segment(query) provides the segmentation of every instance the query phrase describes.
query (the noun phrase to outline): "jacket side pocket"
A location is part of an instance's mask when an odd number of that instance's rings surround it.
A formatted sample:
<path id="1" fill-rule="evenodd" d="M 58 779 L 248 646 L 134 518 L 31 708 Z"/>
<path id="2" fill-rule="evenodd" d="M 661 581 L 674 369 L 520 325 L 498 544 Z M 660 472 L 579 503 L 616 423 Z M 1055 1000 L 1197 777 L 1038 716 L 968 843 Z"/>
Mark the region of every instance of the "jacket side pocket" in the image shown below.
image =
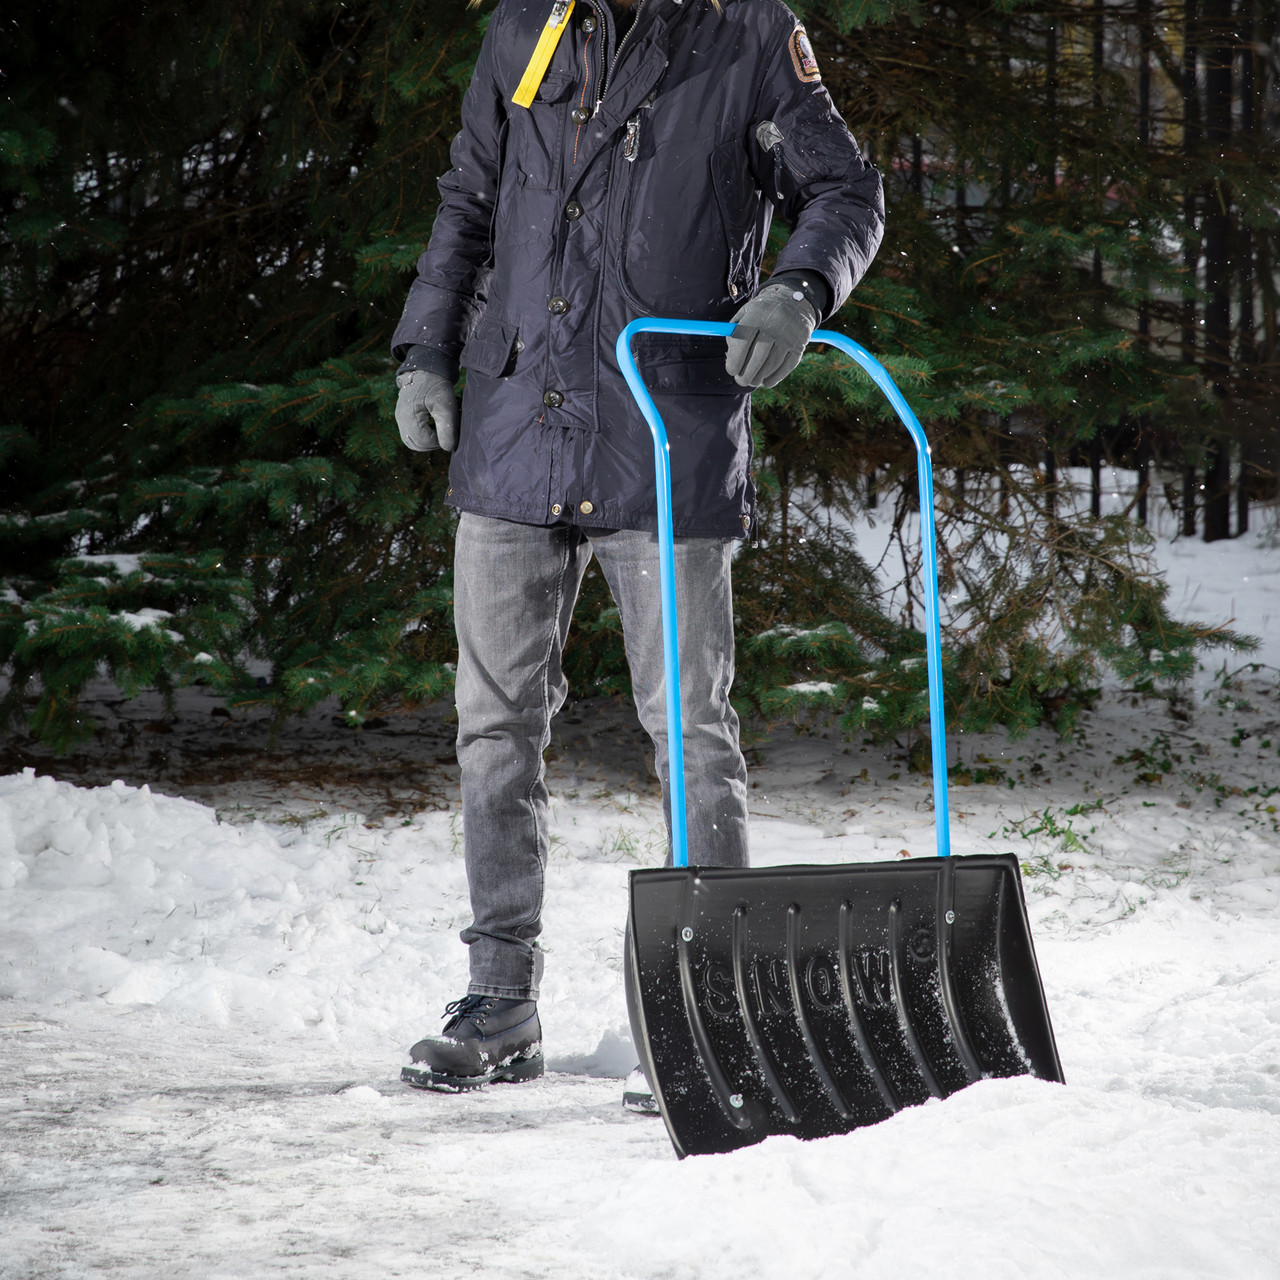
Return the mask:
<path id="1" fill-rule="evenodd" d="M 760 195 L 748 167 L 746 152 L 738 140 L 731 140 L 714 149 L 710 158 L 710 174 L 727 248 L 728 264 L 726 284 L 729 297 L 736 301 L 746 296 L 752 289 L 760 246 L 756 245 L 756 229 Z"/>
<path id="2" fill-rule="evenodd" d="M 476 324 L 461 353 L 460 362 L 462 367 L 474 372 L 494 377 L 507 376 L 513 371 L 518 337 L 516 326 L 495 318 L 482 316 Z"/>

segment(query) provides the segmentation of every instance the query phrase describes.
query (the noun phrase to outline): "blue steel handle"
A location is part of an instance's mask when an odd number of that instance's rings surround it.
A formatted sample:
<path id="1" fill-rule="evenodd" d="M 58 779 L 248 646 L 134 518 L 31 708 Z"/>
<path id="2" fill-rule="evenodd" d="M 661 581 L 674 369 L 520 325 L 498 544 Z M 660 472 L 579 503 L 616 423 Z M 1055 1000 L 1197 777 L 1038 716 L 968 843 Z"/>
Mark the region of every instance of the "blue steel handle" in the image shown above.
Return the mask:
<path id="1" fill-rule="evenodd" d="M 674 545 L 669 444 L 664 424 L 631 354 L 631 341 L 639 333 L 728 337 L 736 326 L 731 323 L 644 318 L 631 322 L 617 338 L 616 355 L 624 376 L 653 436 L 657 495 L 660 581 L 667 704 L 669 782 L 673 859 L 677 867 L 688 866 L 688 849 L 674 557 Z M 919 422 L 885 368 L 861 346 L 835 331 L 817 330 L 810 341 L 836 347 L 860 365 L 884 393 L 916 445 L 920 508 L 927 659 L 937 855 L 946 858 L 950 853 L 945 725 L 931 450 Z"/>

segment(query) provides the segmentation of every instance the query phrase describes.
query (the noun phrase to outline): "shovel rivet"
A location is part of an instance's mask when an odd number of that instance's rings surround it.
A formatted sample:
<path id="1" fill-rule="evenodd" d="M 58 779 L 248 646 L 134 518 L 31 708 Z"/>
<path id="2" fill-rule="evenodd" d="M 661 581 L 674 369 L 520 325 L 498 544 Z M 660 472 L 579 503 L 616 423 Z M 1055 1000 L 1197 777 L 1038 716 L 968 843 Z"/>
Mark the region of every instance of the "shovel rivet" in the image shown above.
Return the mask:
<path id="1" fill-rule="evenodd" d="M 744 1100 L 742 1094 L 734 1094 L 729 1097 L 729 1104 L 735 1108 L 742 1108 L 744 1104 Z"/>
<path id="2" fill-rule="evenodd" d="M 681 934 L 682 939 L 687 943 L 692 941 L 694 936 L 692 928 L 687 926 L 682 929 Z"/>
<path id="3" fill-rule="evenodd" d="M 945 917 L 946 923 L 949 925 L 954 924 L 956 918 L 954 910 L 947 910 Z"/>

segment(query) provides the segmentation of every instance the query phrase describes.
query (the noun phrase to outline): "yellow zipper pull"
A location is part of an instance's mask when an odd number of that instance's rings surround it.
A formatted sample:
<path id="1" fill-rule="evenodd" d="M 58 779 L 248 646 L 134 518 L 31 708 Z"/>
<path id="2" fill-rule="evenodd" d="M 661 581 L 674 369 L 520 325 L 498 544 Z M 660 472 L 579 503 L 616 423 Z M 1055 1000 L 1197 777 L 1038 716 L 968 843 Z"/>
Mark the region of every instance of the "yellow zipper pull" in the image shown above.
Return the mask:
<path id="1" fill-rule="evenodd" d="M 557 0 L 534 49 L 532 56 L 512 99 L 515 105 L 528 109 L 532 104 L 575 6 L 575 0 Z"/>

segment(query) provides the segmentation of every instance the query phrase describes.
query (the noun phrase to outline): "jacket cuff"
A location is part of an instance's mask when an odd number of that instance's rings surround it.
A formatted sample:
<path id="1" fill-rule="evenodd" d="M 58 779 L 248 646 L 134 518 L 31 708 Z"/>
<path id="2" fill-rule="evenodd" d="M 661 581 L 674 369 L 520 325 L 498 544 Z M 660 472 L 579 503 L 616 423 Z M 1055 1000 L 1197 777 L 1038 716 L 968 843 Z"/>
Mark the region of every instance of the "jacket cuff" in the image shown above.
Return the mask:
<path id="1" fill-rule="evenodd" d="M 820 324 L 828 317 L 833 308 L 834 292 L 823 276 L 814 271 L 802 270 L 786 270 L 775 274 L 768 279 L 767 284 L 782 284 L 801 292 L 814 308 Z"/>
<path id="2" fill-rule="evenodd" d="M 451 384 L 457 381 L 460 371 L 458 362 L 452 359 L 439 349 L 424 345 L 413 345 L 400 349 L 403 353 L 403 362 L 397 370 L 397 375 L 413 371 L 420 371 L 439 375 L 448 380 Z"/>

